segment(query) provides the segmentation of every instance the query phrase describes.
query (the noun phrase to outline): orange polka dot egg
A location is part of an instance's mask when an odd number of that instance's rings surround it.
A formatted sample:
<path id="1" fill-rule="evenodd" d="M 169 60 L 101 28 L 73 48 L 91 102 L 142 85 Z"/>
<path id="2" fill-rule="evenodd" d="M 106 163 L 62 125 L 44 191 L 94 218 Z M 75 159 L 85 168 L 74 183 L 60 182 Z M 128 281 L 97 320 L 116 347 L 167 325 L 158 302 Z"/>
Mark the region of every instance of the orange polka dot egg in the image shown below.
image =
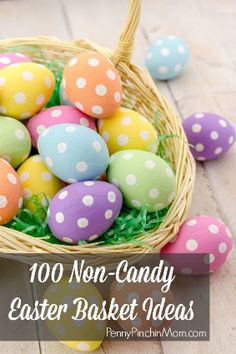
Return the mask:
<path id="1" fill-rule="evenodd" d="M 63 75 L 63 87 L 65 88 L 65 92 L 69 99 L 77 108 L 90 116 L 97 118 L 107 118 L 114 114 L 121 104 L 122 94 L 122 86 L 118 71 L 107 57 L 99 53 L 88 51 L 83 53 L 82 53 L 71 59 L 67 66 L 65 67 Z"/>
<path id="2" fill-rule="evenodd" d="M 14 216 L 16 216 L 19 210 L 22 206 L 23 200 L 23 192 L 21 184 L 17 174 L 13 168 L 11 167 L 9 163 L 4 160 L 0 158 L 0 225 L 3 225 L 11 221 Z"/>

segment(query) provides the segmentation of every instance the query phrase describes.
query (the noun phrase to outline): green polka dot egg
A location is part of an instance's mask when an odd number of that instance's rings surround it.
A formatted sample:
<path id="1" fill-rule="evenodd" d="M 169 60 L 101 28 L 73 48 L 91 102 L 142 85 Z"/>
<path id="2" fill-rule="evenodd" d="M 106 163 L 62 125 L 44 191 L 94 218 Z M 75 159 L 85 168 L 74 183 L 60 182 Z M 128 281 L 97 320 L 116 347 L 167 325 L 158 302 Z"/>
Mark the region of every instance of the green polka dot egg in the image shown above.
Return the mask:
<path id="1" fill-rule="evenodd" d="M 26 160 L 30 153 L 31 147 L 31 139 L 28 131 L 24 125 L 20 122 L 13 118 L 0 116 L 0 157 L 9 162 L 15 169 L 25 160 Z"/>
<path id="2" fill-rule="evenodd" d="M 154 212 L 162 209 L 168 206 L 174 199 L 176 186 L 176 179 L 173 171 L 169 164 L 161 158 L 149 152 L 137 150 L 126 150 L 115 153 L 111 157 L 108 172 L 108 181 L 119 187 L 123 195 L 125 204 L 129 207 L 139 210 L 144 207 L 146 207 L 148 212 Z"/>

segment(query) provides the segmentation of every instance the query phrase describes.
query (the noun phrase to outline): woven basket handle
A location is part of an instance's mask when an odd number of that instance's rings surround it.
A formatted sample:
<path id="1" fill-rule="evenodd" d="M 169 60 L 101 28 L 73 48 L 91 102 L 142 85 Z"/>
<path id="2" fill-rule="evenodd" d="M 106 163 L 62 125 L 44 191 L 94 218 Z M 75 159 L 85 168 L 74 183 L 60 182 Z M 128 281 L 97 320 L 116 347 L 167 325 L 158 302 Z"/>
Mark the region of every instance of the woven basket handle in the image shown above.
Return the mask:
<path id="1" fill-rule="evenodd" d="M 119 42 L 117 47 L 114 52 L 111 58 L 112 62 L 116 65 L 119 61 L 128 62 L 130 62 L 131 59 L 134 51 L 134 44 L 135 34 L 139 21 L 140 17 L 140 13 L 141 7 L 140 0 L 129 0 L 129 13 L 127 23 L 125 27 L 120 36 Z"/>

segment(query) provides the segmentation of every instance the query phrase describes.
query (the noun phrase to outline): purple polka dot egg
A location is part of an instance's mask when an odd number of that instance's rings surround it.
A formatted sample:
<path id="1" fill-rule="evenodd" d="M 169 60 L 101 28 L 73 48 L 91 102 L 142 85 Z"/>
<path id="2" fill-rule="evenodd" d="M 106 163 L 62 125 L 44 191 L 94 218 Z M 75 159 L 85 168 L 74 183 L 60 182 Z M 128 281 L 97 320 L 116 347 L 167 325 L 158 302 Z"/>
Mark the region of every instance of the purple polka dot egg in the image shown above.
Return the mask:
<path id="1" fill-rule="evenodd" d="M 230 148 L 234 144 L 236 136 L 235 129 L 229 121 L 222 117 L 218 115 L 211 113 L 197 113 L 190 116 L 184 120 L 183 125 L 186 134 L 189 142 L 192 146 L 190 147 L 193 155 L 196 160 L 201 161 L 213 160 L 225 154 Z"/>
<path id="2" fill-rule="evenodd" d="M 122 205 L 122 195 L 118 188 L 113 185 L 106 182 L 98 181 L 87 181 L 73 184 L 64 188 L 54 196 L 50 203 L 48 215 L 48 224 L 52 232 L 55 236 L 58 239 L 69 244 L 78 244 L 79 241 L 92 241 L 96 239 L 109 229 L 114 222 L 120 212 Z"/>

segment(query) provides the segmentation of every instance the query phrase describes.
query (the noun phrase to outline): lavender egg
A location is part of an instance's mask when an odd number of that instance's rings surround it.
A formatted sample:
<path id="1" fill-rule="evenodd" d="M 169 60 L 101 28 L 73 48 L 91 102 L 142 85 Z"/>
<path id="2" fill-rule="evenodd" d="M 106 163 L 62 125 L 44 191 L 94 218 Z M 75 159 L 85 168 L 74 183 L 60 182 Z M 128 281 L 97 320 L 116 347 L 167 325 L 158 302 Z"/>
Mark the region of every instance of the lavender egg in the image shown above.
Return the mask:
<path id="1" fill-rule="evenodd" d="M 66 187 L 56 194 L 50 203 L 48 215 L 48 224 L 52 232 L 58 240 L 71 244 L 76 244 L 80 241 L 84 240 L 88 241 L 92 241 L 96 239 L 109 229 L 114 222 L 120 212 L 122 205 L 122 195 L 118 188 L 113 185 L 106 182 L 98 181 L 87 181 L 73 184 Z"/>
<path id="2" fill-rule="evenodd" d="M 211 113 L 197 113 L 190 116 L 184 120 L 183 125 L 186 134 L 188 139 L 188 142 L 192 145 L 191 150 L 193 156 L 196 160 L 201 161 L 213 160 L 225 154 L 230 148 L 234 144 L 236 136 L 235 129 L 229 121 L 222 117 L 218 115 Z"/>

